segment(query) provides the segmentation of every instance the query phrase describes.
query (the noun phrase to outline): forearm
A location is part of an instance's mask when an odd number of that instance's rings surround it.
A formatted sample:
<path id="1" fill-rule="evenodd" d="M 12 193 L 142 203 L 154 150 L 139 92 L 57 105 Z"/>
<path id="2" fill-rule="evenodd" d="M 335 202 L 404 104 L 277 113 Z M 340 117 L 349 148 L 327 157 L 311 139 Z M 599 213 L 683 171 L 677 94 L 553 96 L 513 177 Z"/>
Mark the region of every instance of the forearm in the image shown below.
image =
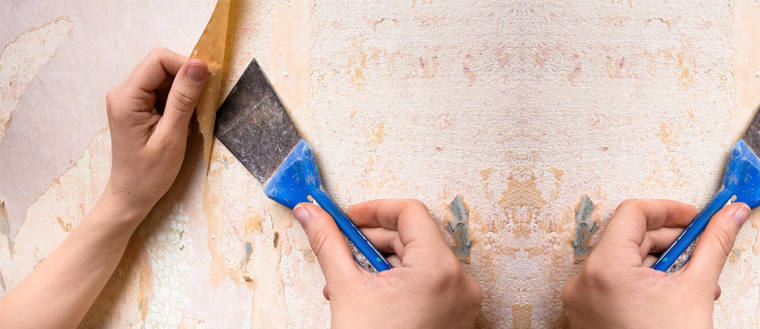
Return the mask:
<path id="1" fill-rule="evenodd" d="M 75 328 L 84 316 L 107 282 L 118 264 L 133 232 L 148 212 L 144 209 L 131 209 L 109 201 L 108 196 L 104 195 L 92 210 L 69 236 L 24 280 L 0 302 L 0 328 Z"/>

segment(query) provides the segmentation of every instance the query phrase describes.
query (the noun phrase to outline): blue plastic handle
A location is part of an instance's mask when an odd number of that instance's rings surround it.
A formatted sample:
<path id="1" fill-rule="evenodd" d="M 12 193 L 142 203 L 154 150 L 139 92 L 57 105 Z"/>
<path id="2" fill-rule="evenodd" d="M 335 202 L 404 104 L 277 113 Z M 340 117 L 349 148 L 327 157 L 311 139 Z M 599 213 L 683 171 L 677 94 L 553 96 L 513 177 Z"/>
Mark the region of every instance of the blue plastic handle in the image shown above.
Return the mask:
<path id="1" fill-rule="evenodd" d="M 320 188 L 319 190 L 313 191 L 312 196 L 323 209 L 332 216 L 339 228 L 376 269 L 379 272 L 393 268 L 382 255 L 366 238 L 355 225 L 331 199 L 324 189 Z"/>
<path id="2" fill-rule="evenodd" d="M 661 256 L 652 267 L 656 270 L 666 272 L 673 264 L 676 260 L 703 231 L 712 217 L 722 208 L 734 194 L 732 190 L 728 190 L 722 187 L 716 196 L 712 200 L 697 216 L 687 227 L 675 241 Z"/>
<path id="3" fill-rule="evenodd" d="M 309 195 L 328 213 L 332 216 L 339 228 L 375 268 L 379 272 L 393 268 L 382 255 L 366 238 L 355 225 L 332 200 L 324 190 L 314 156 L 311 148 L 305 140 L 301 140 L 288 156 L 283 163 L 264 186 L 264 192 L 271 199 L 292 209 L 301 202 L 310 202 Z"/>
<path id="4" fill-rule="evenodd" d="M 743 202 L 753 209 L 760 205 L 760 161 L 743 140 L 739 140 L 733 147 L 724 176 L 721 188 L 711 201 L 687 227 L 671 246 L 666 250 L 652 267 L 656 270 L 667 272 L 676 260 L 703 231 L 713 216 L 735 195 L 735 202 Z"/>

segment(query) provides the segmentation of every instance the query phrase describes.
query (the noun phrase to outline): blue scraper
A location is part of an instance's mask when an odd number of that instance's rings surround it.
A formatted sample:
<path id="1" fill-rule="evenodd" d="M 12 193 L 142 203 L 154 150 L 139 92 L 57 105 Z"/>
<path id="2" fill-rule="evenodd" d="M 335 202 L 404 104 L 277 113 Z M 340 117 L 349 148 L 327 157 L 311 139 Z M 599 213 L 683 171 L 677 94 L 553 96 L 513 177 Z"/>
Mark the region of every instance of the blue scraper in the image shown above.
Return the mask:
<path id="1" fill-rule="evenodd" d="M 304 202 L 315 202 L 333 217 L 337 225 L 346 237 L 349 246 L 357 262 L 365 269 L 374 273 L 390 269 L 391 266 L 354 224 L 332 200 L 323 187 L 312 149 L 306 141 L 302 139 L 255 58 L 245 70 L 217 112 L 214 134 L 263 186 L 265 194 L 270 198 L 292 209 L 298 204 Z"/>
<path id="2" fill-rule="evenodd" d="M 732 202 L 743 202 L 753 209 L 760 205 L 760 162 L 757 156 L 760 152 L 760 113 L 756 114 L 744 135 L 732 148 L 720 189 L 710 202 L 687 227 L 671 246 L 664 252 L 652 267 L 657 270 L 669 273 L 677 271 L 688 261 L 699 237 L 712 217 L 726 205 Z"/>

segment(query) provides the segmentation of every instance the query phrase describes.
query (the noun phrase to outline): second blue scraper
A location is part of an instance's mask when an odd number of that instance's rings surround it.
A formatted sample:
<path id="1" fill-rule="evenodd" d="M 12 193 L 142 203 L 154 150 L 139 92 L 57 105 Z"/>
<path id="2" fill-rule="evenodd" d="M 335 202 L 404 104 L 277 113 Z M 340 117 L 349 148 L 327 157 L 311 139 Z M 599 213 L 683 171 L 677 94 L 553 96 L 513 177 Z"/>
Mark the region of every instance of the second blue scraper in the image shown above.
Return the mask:
<path id="1" fill-rule="evenodd" d="M 688 261 L 700 235 L 712 217 L 726 205 L 732 202 L 743 202 L 753 209 L 760 205 L 760 162 L 757 156 L 760 152 L 760 112 L 753 119 L 744 135 L 732 148 L 725 171 L 721 187 L 711 201 L 697 216 L 670 247 L 665 251 L 653 266 L 655 270 L 671 273 L 681 268 Z"/>

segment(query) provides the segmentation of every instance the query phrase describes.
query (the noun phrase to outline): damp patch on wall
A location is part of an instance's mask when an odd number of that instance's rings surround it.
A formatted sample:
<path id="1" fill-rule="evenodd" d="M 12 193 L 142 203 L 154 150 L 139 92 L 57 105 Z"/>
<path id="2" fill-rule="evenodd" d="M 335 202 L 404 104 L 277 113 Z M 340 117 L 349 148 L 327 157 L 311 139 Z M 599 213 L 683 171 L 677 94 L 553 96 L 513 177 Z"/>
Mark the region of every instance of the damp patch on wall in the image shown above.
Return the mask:
<path id="1" fill-rule="evenodd" d="M 461 195 L 457 195 L 449 206 L 449 210 L 452 212 L 452 219 L 446 226 L 446 230 L 452 235 L 455 240 L 455 244 L 452 248 L 459 260 L 469 264 L 469 257 L 472 245 L 469 232 L 469 211 L 465 204 Z"/>
<path id="2" fill-rule="evenodd" d="M 575 234 L 572 243 L 576 264 L 584 260 L 592 250 L 592 248 L 589 243 L 591 238 L 598 228 L 597 223 L 592 220 L 592 216 L 595 206 L 585 194 L 581 199 L 580 203 L 576 210 L 576 215 Z"/>

